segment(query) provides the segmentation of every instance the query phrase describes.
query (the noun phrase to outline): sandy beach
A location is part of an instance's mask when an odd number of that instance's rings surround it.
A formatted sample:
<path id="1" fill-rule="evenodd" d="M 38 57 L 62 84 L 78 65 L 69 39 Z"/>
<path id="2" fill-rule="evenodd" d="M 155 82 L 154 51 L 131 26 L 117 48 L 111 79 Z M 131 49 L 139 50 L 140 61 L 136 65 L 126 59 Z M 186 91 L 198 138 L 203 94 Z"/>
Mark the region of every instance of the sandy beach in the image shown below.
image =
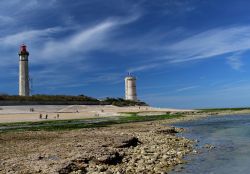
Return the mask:
<path id="1" fill-rule="evenodd" d="M 30 121 L 28 122 L 40 121 L 45 120 L 45 116 L 48 115 L 48 120 L 56 120 L 75 119 L 94 118 L 101 117 L 118 116 L 123 115 L 128 112 L 142 112 L 143 114 L 154 115 L 157 113 L 159 114 L 163 114 L 167 112 L 173 112 L 188 111 L 190 110 L 185 110 L 166 108 L 157 108 L 145 106 L 118 107 L 110 105 L 101 106 L 99 105 L 60 105 L 36 105 L 32 106 L 0 106 L 0 123 L 21 122 L 25 122 Z M 40 119 L 40 115 L 41 113 L 44 119 Z M 56 117 L 59 113 L 59 118 Z M 33 109 L 33 111 L 30 110 Z"/>

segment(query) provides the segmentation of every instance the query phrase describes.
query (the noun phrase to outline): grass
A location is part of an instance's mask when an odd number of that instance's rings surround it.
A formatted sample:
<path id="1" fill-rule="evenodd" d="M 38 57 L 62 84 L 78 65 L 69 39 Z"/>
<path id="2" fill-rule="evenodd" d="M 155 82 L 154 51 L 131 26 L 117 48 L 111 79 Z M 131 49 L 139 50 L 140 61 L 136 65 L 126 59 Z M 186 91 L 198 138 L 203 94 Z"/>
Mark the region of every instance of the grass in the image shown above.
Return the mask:
<path id="1" fill-rule="evenodd" d="M 85 119 L 63 120 L 52 121 L 32 122 L 10 123 L 4 123 L 0 124 L 0 127 L 5 127 L 5 129 L 1 131 L 3 132 L 16 131 L 43 131 L 41 130 L 48 131 L 55 131 L 72 130 L 76 129 L 89 128 L 106 127 L 111 125 L 118 124 L 137 122 L 142 122 L 160 120 L 175 118 L 182 117 L 182 115 L 171 115 L 167 114 L 163 115 L 147 116 L 137 116 L 135 112 L 129 116 L 112 117 L 106 118 L 101 118 Z"/>
<path id="2" fill-rule="evenodd" d="M 120 114 L 124 114 L 128 116 L 138 116 L 136 115 L 140 112 L 119 112 Z"/>

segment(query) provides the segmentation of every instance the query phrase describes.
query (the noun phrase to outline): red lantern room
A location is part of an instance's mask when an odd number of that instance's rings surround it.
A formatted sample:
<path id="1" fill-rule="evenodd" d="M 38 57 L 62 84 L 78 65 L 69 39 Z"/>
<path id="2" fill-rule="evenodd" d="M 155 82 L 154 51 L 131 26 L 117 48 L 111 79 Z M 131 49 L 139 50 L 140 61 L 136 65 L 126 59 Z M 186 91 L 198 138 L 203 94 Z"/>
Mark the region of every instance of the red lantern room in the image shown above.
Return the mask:
<path id="1" fill-rule="evenodd" d="M 20 46 L 19 55 L 29 55 L 29 52 L 27 50 L 27 46 L 24 44 L 23 44 Z"/>

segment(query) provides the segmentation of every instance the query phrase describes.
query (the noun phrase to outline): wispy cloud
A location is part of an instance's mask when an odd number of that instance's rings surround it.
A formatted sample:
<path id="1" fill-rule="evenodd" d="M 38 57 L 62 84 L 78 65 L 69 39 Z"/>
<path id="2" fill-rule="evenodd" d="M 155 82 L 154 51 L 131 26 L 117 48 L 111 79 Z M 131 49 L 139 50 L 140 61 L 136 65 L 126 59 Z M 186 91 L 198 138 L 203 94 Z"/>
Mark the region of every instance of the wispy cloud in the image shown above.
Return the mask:
<path id="1" fill-rule="evenodd" d="M 143 38 L 144 43 L 140 46 L 152 51 L 155 47 L 155 53 L 158 53 L 156 57 L 161 57 L 162 60 L 166 59 L 165 60 L 170 63 L 179 63 L 191 61 L 198 60 L 206 59 L 225 54 L 248 50 L 250 49 L 250 36 L 249 29 L 250 31 L 250 26 L 236 26 L 224 28 L 217 28 L 205 31 L 191 36 L 183 39 L 179 41 L 175 41 L 171 43 L 165 43 L 165 41 L 161 41 L 157 40 L 158 44 L 154 43 L 155 39 L 154 38 L 148 39 Z M 150 41 L 151 39 L 152 43 L 146 42 L 144 41 Z M 163 35 L 161 32 L 157 35 Z"/>
<path id="2" fill-rule="evenodd" d="M 127 72 L 129 72 L 133 73 L 147 70 L 155 68 L 160 66 L 160 64 L 156 63 L 150 64 L 152 63 L 150 63 L 146 65 L 142 65 L 135 67 L 134 67 L 127 69 Z"/>
<path id="3" fill-rule="evenodd" d="M 6 0 L 2 0 L 0 3 L 0 9 L 4 10 L 9 9 L 15 9 L 13 14 L 15 14 L 19 13 L 23 11 L 30 11 L 30 10 L 46 8 L 54 6 L 56 4 L 57 0 L 53 0 L 47 1 L 46 2 L 42 0 L 26 0 L 25 2 L 21 0 L 10 0 L 12 1 Z"/>
<path id="4" fill-rule="evenodd" d="M 106 21 L 104 22 L 99 24 L 93 27 L 87 28 L 89 29 L 84 29 L 73 35 L 68 37 L 61 40 L 50 41 L 46 43 L 44 48 L 42 52 L 42 55 L 47 58 L 62 56 L 67 57 L 71 55 L 74 53 L 84 52 L 88 51 L 92 49 L 96 49 L 101 46 L 104 42 L 105 38 L 109 37 L 108 36 L 109 31 L 114 27 L 115 23 L 111 21 Z"/>
<path id="5" fill-rule="evenodd" d="M 36 59 L 33 60 L 33 63 L 42 63 L 41 60 L 45 60 L 49 63 L 54 61 L 58 63 L 58 57 L 60 57 L 60 60 L 70 60 L 67 58 L 71 57 L 83 59 L 84 54 L 94 50 L 103 49 L 109 49 L 110 45 L 111 44 L 116 42 L 112 40 L 112 35 L 122 26 L 130 23 L 136 21 L 140 16 L 139 12 L 129 16 L 123 17 L 111 17 L 99 23 L 85 26 L 77 25 L 74 27 L 57 26 L 48 28 L 40 29 L 31 29 L 10 34 L 0 37 L 0 40 L 2 44 L 2 47 L 16 49 L 16 47 L 22 43 L 27 43 L 32 50 L 33 55 L 36 55 Z M 63 34 L 70 30 L 72 31 L 63 37 L 55 37 L 59 34 Z"/>
<path id="6" fill-rule="evenodd" d="M 173 15 L 177 16 L 179 15 L 183 15 L 196 9 L 197 0 L 156 0 L 154 1 L 146 1 L 144 2 L 146 7 L 150 7 L 150 8 L 154 7 L 158 9 L 162 9 L 163 10 L 153 11 L 150 13 L 160 13 L 163 15 Z"/>
<path id="7" fill-rule="evenodd" d="M 93 26 L 79 30 L 74 34 L 62 39 L 49 41 L 47 42 L 41 52 L 41 55 L 45 58 L 51 59 L 53 58 L 60 57 L 60 58 L 72 56 L 75 54 L 81 53 L 82 54 L 91 51 L 99 49 L 109 49 L 107 48 L 111 45 L 107 45 L 108 42 L 109 44 L 112 37 L 112 35 L 116 29 L 123 25 L 125 25 L 135 21 L 141 16 L 137 14 L 135 14 L 130 16 L 122 18 L 111 18 L 104 21 Z"/>
<path id="8" fill-rule="evenodd" d="M 15 21 L 14 18 L 10 17 L 11 16 L 6 16 L 0 15 L 0 21 L 1 25 L 6 24 L 4 25 L 11 23 L 13 23 Z"/>
<path id="9" fill-rule="evenodd" d="M 99 82 L 106 83 L 115 84 L 119 83 L 123 81 L 123 74 L 119 73 L 113 73 L 101 72 L 103 73 L 98 73 L 95 75 L 86 79 L 85 82 L 85 83 L 89 84 L 90 83 L 101 83 Z"/>
<path id="10" fill-rule="evenodd" d="M 164 35 L 162 31 L 154 36 L 150 35 L 146 37 L 137 38 L 135 42 L 140 44 L 135 45 L 134 42 L 131 44 L 126 43 L 127 47 L 125 46 L 123 47 L 138 51 L 145 50 L 152 54 L 152 51 L 155 55 L 154 60 L 158 60 L 160 63 L 157 65 L 151 65 L 146 62 L 146 63 L 137 68 L 132 68 L 132 69 L 140 71 L 159 67 L 163 64 L 175 64 L 193 61 L 208 59 L 213 58 L 217 56 L 228 54 L 234 54 L 230 59 L 229 57 L 230 65 L 235 69 L 239 69 L 243 65 L 239 58 L 242 52 L 250 50 L 250 25 L 244 26 L 236 26 L 216 28 L 201 32 L 177 41 L 168 42 L 163 39 L 159 39 L 157 36 L 171 37 L 171 35 Z M 147 59 L 152 59 L 152 55 L 144 58 Z"/>
<path id="11" fill-rule="evenodd" d="M 190 86 L 186 87 L 180 88 L 175 91 L 180 92 L 181 92 L 195 89 L 199 87 L 200 86 Z"/>
<path id="12" fill-rule="evenodd" d="M 12 46 L 16 46 L 22 44 L 20 43 L 25 43 L 30 42 L 28 43 L 39 42 L 37 41 L 42 42 L 42 40 L 47 38 L 55 33 L 57 33 L 66 29 L 64 29 L 60 27 L 51 27 L 53 28 L 49 28 L 37 30 L 30 30 L 17 33 L 8 35 L 4 37 L 0 38 L 0 42 L 3 44 L 1 45 L 7 47 Z"/>
<path id="13" fill-rule="evenodd" d="M 189 61 L 210 58 L 216 56 L 240 51 L 249 50 L 250 48 L 250 36 L 249 29 L 250 31 L 250 26 L 235 26 L 237 27 L 222 28 L 218 28 L 206 31 L 195 35 L 173 44 L 169 46 L 166 46 L 166 50 L 169 54 L 173 55 L 171 62 L 174 63 Z"/>
<path id="14" fill-rule="evenodd" d="M 243 65 L 244 65 L 241 59 L 241 57 L 243 53 L 244 52 L 238 52 L 236 53 L 231 56 L 227 58 L 227 62 L 232 68 L 236 70 L 240 70 Z"/>

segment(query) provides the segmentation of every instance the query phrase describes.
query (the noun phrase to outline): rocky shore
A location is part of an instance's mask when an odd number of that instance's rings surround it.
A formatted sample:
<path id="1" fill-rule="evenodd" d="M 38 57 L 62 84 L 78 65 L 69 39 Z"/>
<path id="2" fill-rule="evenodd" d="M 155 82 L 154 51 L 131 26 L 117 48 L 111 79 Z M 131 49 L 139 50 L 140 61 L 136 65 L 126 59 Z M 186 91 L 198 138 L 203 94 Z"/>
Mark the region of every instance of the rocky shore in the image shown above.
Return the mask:
<path id="1" fill-rule="evenodd" d="M 171 127 L 163 126 L 161 122 L 148 122 L 144 123 L 135 123 L 115 125 L 109 127 L 74 130 L 70 131 L 48 132 L 44 131 L 32 132 L 11 132 L 0 134 L 0 173 L 56 173 L 63 174 L 74 173 L 83 174 L 87 173 L 92 174 L 98 173 L 109 174 L 132 174 L 136 173 L 155 174 L 161 174 L 166 173 L 176 165 L 184 162 L 183 157 L 187 154 L 193 151 L 194 142 L 187 139 L 175 136 L 176 133 L 183 130 Z"/>

